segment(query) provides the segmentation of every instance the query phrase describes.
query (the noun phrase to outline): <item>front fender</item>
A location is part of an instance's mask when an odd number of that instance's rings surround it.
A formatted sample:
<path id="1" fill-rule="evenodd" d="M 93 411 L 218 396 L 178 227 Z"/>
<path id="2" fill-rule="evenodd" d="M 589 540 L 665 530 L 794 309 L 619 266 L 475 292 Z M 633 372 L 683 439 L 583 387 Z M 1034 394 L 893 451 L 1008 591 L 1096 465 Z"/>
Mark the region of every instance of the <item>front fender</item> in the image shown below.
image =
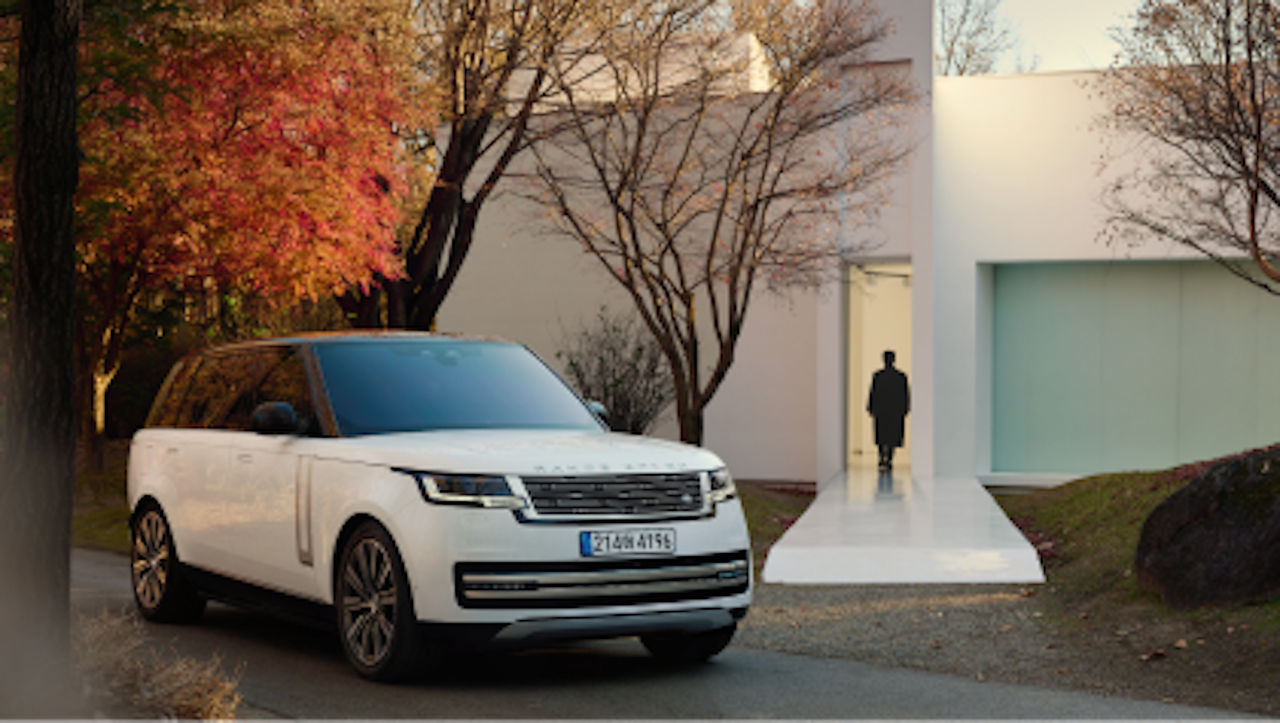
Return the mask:
<path id="1" fill-rule="evenodd" d="M 383 466 L 341 461 L 316 459 L 312 469 L 311 492 L 312 548 L 315 552 L 316 597 L 332 605 L 334 572 L 349 523 L 361 519 L 371 519 L 385 528 L 395 542 L 409 578 L 416 609 L 421 611 L 428 595 L 423 571 L 449 569 L 448 550 L 439 508 L 424 501 L 413 478 Z"/>

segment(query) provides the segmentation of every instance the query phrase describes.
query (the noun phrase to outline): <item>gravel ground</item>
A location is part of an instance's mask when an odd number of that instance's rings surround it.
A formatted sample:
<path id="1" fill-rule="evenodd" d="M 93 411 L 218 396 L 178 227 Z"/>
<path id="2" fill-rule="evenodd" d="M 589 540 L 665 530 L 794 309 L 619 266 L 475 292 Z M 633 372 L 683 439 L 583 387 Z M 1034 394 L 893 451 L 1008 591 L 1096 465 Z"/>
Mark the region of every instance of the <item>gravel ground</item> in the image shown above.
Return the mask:
<path id="1" fill-rule="evenodd" d="M 979 680 L 1087 691 L 1097 694 L 1189 704 L 1280 717 L 1280 688 L 1273 684 L 1280 666 L 1280 649 L 1263 639 L 1263 645 L 1231 643 L 1231 628 L 1211 638 L 1205 623 L 1198 624 L 1210 639 L 1179 640 L 1177 647 L 1168 644 L 1189 632 L 1186 624 L 1170 626 L 1134 624 L 1130 629 L 1112 630 L 1111 618 L 1097 620 L 1089 613 L 1055 614 L 1042 586 L 992 585 L 945 585 L 789 586 L 761 584 L 755 588 L 755 600 L 733 643 L 747 647 L 959 675 Z M 1236 631 L 1235 636 L 1271 637 L 1270 633 Z M 1155 657 L 1146 652 L 1161 646 Z"/>
<path id="2" fill-rule="evenodd" d="M 879 665 L 912 668 L 1022 684 L 1106 688 L 1080 675 L 1086 671 L 1056 639 L 1053 631 L 1037 607 L 1032 588 L 1006 585 L 944 585 L 790 586 L 762 584 L 757 587 L 753 606 L 734 642 L 747 647 L 826 657 L 842 657 Z"/>

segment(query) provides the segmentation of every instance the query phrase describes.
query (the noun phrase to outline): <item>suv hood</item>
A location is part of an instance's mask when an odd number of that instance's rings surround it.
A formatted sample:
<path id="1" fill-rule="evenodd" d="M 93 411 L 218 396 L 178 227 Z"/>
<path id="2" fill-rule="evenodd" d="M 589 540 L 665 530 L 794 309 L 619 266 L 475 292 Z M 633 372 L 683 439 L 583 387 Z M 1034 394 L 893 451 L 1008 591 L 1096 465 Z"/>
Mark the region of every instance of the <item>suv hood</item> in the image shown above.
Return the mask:
<path id="1" fill-rule="evenodd" d="M 333 440 L 319 456 L 430 472 L 449 473 L 537 476 L 565 476 L 599 474 L 627 474 L 710 470 L 725 466 L 719 457 L 704 449 L 681 443 L 635 435 L 575 430 L 446 430 L 372 435 Z"/>

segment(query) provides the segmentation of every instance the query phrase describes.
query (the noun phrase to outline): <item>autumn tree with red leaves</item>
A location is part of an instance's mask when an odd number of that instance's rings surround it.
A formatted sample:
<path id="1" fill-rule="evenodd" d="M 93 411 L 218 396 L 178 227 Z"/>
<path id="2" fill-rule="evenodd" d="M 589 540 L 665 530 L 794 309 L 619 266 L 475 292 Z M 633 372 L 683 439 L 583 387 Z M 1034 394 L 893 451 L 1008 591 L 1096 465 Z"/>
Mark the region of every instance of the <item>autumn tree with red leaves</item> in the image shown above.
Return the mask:
<path id="1" fill-rule="evenodd" d="M 402 100 L 409 83 L 405 4 L 394 0 L 235 1 L 195 0 L 175 9 L 140 8 L 122 32 L 94 34 L 90 15 L 83 64 L 100 69 L 113 67 L 121 42 L 131 43 L 150 63 L 99 74 L 81 93 L 83 168 L 79 195 L 79 277 L 84 305 L 77 344 L 83 437 L 97 441 L 105 428 L 104 394 L 118 370 L 124 334 L 140 305 L 156 294 L 179 294 L 194 300 L 227 292 L 286 301 L 324 296 L 368 284 L 375 274 L 396 278 L 395 232 L 409 173 L 396 130 L 414 122 Z"/>

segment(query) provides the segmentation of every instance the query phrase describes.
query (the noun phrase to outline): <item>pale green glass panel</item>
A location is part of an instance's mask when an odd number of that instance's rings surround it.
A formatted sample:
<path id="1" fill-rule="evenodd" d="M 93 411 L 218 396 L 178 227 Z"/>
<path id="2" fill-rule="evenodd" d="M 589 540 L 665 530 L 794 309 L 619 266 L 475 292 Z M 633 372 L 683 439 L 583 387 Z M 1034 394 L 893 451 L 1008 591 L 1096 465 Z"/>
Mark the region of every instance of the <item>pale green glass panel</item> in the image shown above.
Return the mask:
<path id="1" fill-rule="evenodd" d="M 1079 264 L 1073 273 L 1103 276 L 1105 308 L 1098 315 L 1103 337 L 1103 391 L 1096 421 L 1102 430 L 1101 445 L 1094 459 L 1083 455 L 1074 472 L 1106 471 L 1160 466 L 1176 456 L 1177 398 L 1170 391 L 1177 388 L 1179 367 L 1178 350 L 1179 329 L 1178 316 L 1180 282 L 1177 263 Z"/>
<path id="2" fill-rule="evenodd" d="M 1257 335 L 1258 353 L 1257 424 L 1260 446 L 1280 442 L 1280 317 L 1280 298 L 1265 294 L 1259 294 L 1259 321 L 1269 320 L 1263 333 Z"/>
<path id="3" fill-rule="evenodd" d="M 1276 389 L 1276 380 L 1262 377 L 1259 369 L 1276 360 L 1261 358 L 1260 337 L 1280 335 L 1280 300 L 1245 283 L 1212 263 L 1185 264 L 1183 274 L 1181 359 L 1183 363 L 1179 386 L 1180 408 L 1178 438 L 1179 462 L 1205 459 L 1280 440 L 1275 428 L 1260 428 L 1259 407 L 1260 397 Z"/>
<path id="4" fill-rule="evenodd" d="M 1002 265 L 996 269 L 993 332 L 993 471 L 1006 472 L 1086 473 L 1159 467 L 1221 455 L 1280 440 L 1280 375 L 1275 372 L 1280 353 L 1280 300 L 1254 289 L 1207 262 L 1112 262 Z"/>
<path id="5" fill-rule="evenodd" d="M 1101 404 L 1102 332 L 1097 320 L 1104 309 L 1104 285 L 1101 275 L 1074 273 L 1055 265 L 1037 264 L 1022 266 L 1000 266 L 995 269 L 995 301 L 993 327 L 993 445 L 993 468 L 997 471 L 1074 472 L 1083 456 L 1095 456 L 1102 439 L 1096 416 Z"/>

